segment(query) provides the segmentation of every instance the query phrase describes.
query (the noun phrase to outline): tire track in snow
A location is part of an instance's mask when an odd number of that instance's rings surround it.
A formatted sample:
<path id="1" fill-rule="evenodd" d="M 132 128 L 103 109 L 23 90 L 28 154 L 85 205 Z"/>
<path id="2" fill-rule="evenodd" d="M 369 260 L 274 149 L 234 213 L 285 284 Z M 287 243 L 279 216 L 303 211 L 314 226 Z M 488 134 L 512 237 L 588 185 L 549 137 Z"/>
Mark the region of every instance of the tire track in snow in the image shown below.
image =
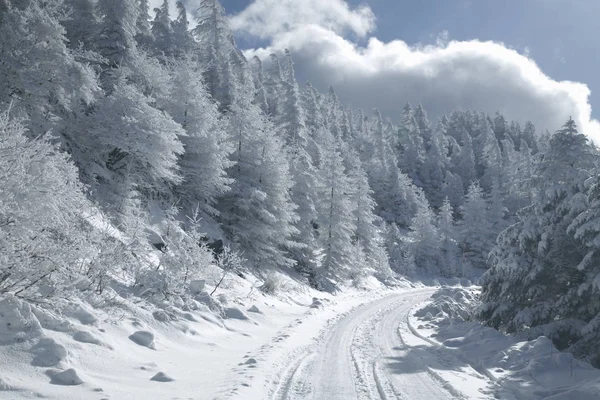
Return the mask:
<path id="1" fill-rule="evenodd" d="M 425 299 L 433 290 L 427 289 L 393 295 L 361 306 L 339 319 L 323 333 L 313 346 L 302 349 L 295 357 L 290 357 L 290 367 L 280 375 L 280 382 L 272 392 L 274 396 L 268 398 L 281 400 L 286 399 L 344 400 L 359 399 L 450 399 L 456 397 L 445 389 L 438 380 L 434 379 L 423 365 L 404 371 L 391 369 L 390 364 L 383 361 L 387 357 L 409 352 L 398 331 L 398 326 L 416 301 Z M 314 356 L 306 355 L 310 350 Z M 409 362 L 418 362 L 411 358 Z"/>

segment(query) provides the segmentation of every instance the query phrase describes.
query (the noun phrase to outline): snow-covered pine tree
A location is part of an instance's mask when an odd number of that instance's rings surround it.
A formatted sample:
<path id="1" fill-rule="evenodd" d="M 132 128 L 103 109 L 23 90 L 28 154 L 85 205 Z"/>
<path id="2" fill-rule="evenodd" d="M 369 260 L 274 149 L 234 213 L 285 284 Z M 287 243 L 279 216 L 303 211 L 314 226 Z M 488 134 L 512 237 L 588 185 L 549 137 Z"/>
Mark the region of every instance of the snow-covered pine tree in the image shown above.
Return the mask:
<path id="1" fill-rule="evenodd" d="M 476 165 L 472 139 L 466 128 L 461 127 L 460 151 L 453 155 L 452 160 L 454 174 L 461 178 L 463 185 L 463 189 L 465 192 L 476 178 L 476 170 L 475 172 Z"/>
<path id="2" fill-rule="evenodd" d="M 418 194 L 418 208 L 410 227 L 411 232 L 410 236 L 414 261 L 417 269 L 422 271 L 429 276 L 434 276 L 440 273 L 440 268 L 442 265 L 442 254 L 440 246 L 441 244 L 439 233 L 436 226 L 435 215 L 432 210 L 423 191 L 419 189 Z"/>
<path id="3" fill-rule="evenodd" d="M 171 89 L 166 98 L 161 100 L 165 108 L 177 123 L 181 125 L 186 134 L 179 138 L 186 149 L 178 162 L 183 180 L 176 190 L 184 201 L 183 206 L 188 211 L 197 206 L 203 216 L 209 215 L 216 216 L 218 212 L 215 207 L 218 198 L 227 192 L 232 182 L 227 175 L 227 170 L 233 165 L 229 157 L 233 151 L 232 143 L 225 128 L 225 120 L 219 113 L 216 105 L 209 96 L 203 83 L 201 67 L 193 59 L 187 58 L 173 62 L 171 66 L 172 83 Z"/>
<path id="4" fill-rule="evenodd" d="M 292 267 L 295 263 L 290 254 L 290 250 L 303 246 L 294 239 L 299 233 L 295 226 L 298 219 L 296 212 L 297 207 L 292 201 L 290 195 L 294 183 L 290 174 L 287 154 L 282 140 L 278 139 L 274 126 L 254 103 L 254 88 L 251 73 L 245 60 L 240 55 L 232 66 L 232 71 L 236 75 L 231 77 L 229 92 L 231 101 L 227 115 L 227 130 L 235 148 L 230 159 L 236 164 L 229 169 L 229 177 L 234 180 L 230 190 L 219 201 L 220 220 L 239 250 L 244 252 L 244 257 L 255 267 L 263 271 L 279 267 Z"/>
<path id="5" fill-rule="evenodd" d="M 188 14 L 184 4 L 181 0 L 176 2 L 177 16 L 171 23 L 172 35 L 171 44 L 172 46 L 171 53 L 174 58 L 179 59 L 189 57 L 194 52 L 196 45 L 191 32 L 189 29 L 189 25 Z"/>
<path id="6" fill-rule="evenodd" d="M 401 170 L 405 173 L 415 182 L 419 185 L 418 178 L 418 173 L 421 169 L 424 160 L 425 150 L 422 136 L 411 105 L 407 103 L 403 108 L 402 119 L 398 133 L 398 143 L 400 147 L 400 153 L 398 157 Z"/>
<path id="7" fill-rule="evenodd" d="M 462 235 L 461 246 L 464 256 L 465 261 L 469 263 L 471 267 L 483 270 L 487 268 L 487 262 L 488 254 L 492 248 L 495 237 L 492 232 L 491 225 L 487 213 L 487 204 L 485 199 L 483 190 L 476 180 L 470 186 L 468 192 L 465 197 L 465 202 L 462 208 Z"/>
<path id="8" fill-rule="evenodd" d="M 441 249 L 443 261 L 440 267 L 440 272 L 446 276 L 457 276 L 462 275 L 462 271 L 460 257 L 460 251 L 457 240 L 460 236 L 454 223 L 454 211 L 449 199 L 446 197 L 443 202 L 437 218 L 437 227 L 441 242 Z"/>
<path id="9" fill-rule="evenodd" d="M 51 131 L 68 150 L 85 146 L 85 140 L 80 134 L 68 131 L 66 120 L 83 113 L 82 104 L 91 104 L 99 94 L 99 89 L 95 74 L 90 67 L 77 61 L 74 52 L 68 48 L 64 29 L 58 21 L 63 18 L 63 0 L 50 0 L 46 2 L 33 1 L 23 8 L 16 5 L 10 7 L 3 17 L 0 29 L 0 108 L 5 109 L 12 104 L 12 113 L 27 116 L 29 132 L 34 136 L 43 135 Z M 40 37 L 44 37 L 44 45 L 40 45 Z"/>
<path id="10" fill-rule="evenodd" d="M 151 32 L 154 39 L 154 48 L 157 55 L 158 56 L 171 54 L 173 45 L 172 40 L 173 32 L 171 26 L 171 21 L 169 7 L 169 0 L 163 0 L 162 4 L 158 7 L 154 9 L 155 16 L 151 24 Z"/>
<path id="11" fill-rule="evenodd" d="M 198 47 L 197 51 L 204 67 L 204 80 L 209 93 L 219 104 L 221 111 L 227 110 L 232 100 L 230 90 L 232 86 L 233 73 L 231 70 L 232 54 L 238 52 L 224 9 L 218 0 L 200 0 L 196 13 L 197 17 L 197 23 L 193 31 Z"/>
<path id="12" fill-rule="evenodd" d="M 423 185 L 423 189 L 431 205 L 436 209 L 442 206 L 444 196 L 443 191 L 446 171 L 449 169 L 449 160 L 444 152 L 444 138 L 443 125 L 438 124 L 435 130 L 429 132 L 429 145 L 423 165 L 419 173 L 421 181 Z"/>
<path id="13" fill-rule="evenodd" d="M 595 164 L 596 157 L 585 136 L 578 133 L 574 122 L 571 118 L 549 141 L 550 146 L 537 168 L 537 172 L 531 182 L 536 191 L 533 204 L 518 213 L 519 221 L 504 231 L 498 238 L 498 244 L 491 254 L 492 267 L 484 277 L 482 297 L 483 302 L 478 316 L 489 325 L 511 332 L 528 330 L 532 336 L 546 335 L 561 349 L 575 345 L 588 332 L 582 328 L 594 319 L 597 314 L 590 306 L 593 295 L 588 279 L 590 278 L 586 257 L 589 253 L 586 249 L 584 236 L 578 235 L 578 227 L 583 226 L 589 212 L 588 199 L 581 191 Z"/>
<path id="14" fill-rule="evenodd" d="M 133 1 L 120 2 L 116 2 L 112 0 L 98 0 L 97 7 L 99 20 L 99 32 L 95 40 L 95 48 L 105 59 L 102 65 L 101 82 L 103 88 L 108 94 L 112 93 L 115 84 L 118 78 L 114 76 L 115 70 L 122 66 L 130 66 L 136 56 L 138 51 L 135 39 L 136 28 L 140 10 Z"/>
<path id="15" fill-rule="evenodd" d="M 262 61 L 256 56 L 254 56 L 251 62 L 251 66 L 254 85 L 255 87 L 254 104 L 260 107 L 261 111 L 266 114 L 268 114 L 268 102 L 266 89 L 264 85 L 265 79 L 265 73 L 263 68 Z"/>
<path id="16" fill-rule="evenodd" d="M 319 170 L 322 178 L 320 187 L 318 208 L 319 212 L 319 242 L 323 249 L 323 260 L 318 271 L 318 284 L 325 288 L 328 280 L 344 279 L 350 277 L 353 271 L 354 262 L 352 258 L 353 250 L 353 237 L 356 231 L 355 206 L 352 200 L 352 183 L 345 170 L 343 157 L 340 151 L 340 139 L 335 139 L 329 131 L 321 131 L 319 141 L 323 153 Z"/>
<path id="17" fill-rule="evenodd" d="M 495 133 L 487 120 L 484 120 L 481 132 L 477 138 L 477 146 L 479 157 L 479 162 L 477 166 L 478 174 L 482 188 L 487 192 L 491 191 L 492 185 L 495 182 L 502 186 L 502 166 L 503 166 L 501 149 Z M 504 133 L 500 134 L 504 137 Z"/>
<path id="18" fill-rule="evenodd" d="M 95 13 L 95 2 L 92 0 L 65 0 L 64 3 L 68 10 L 67 17 L 61 21 L 66 31 L 65 36 L 68 41 L 68 46 L 72 49 L 79 49 L 81 48 L 89 50 L 93 43 L 93 38 L 97 29 L 97 21 Z"/>

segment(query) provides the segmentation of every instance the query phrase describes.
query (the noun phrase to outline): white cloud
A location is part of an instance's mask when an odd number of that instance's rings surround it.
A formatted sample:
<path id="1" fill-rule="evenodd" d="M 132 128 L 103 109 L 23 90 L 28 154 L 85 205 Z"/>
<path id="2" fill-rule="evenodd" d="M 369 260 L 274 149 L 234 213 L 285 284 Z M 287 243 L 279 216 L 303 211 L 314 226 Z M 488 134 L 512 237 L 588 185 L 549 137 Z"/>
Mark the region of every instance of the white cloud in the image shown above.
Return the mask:
<path id="1" fill-rule="evenodd" d="M 492 114 L 498 110 L 509 118 L 522 122 L 531 120 L 541 129 L 557 130 L 570 115 L 578 122 L 581 130 L 600 143 L 600 122 L 591 119 L 590 92 L 586 84 L 564 81 L 558 82 L 545 75 L 532 59 L 499 43 L 477 41 L 450 41 L 442 34 L 434 45 L 412 47 L 400 40 L 385 43 L 372 36 L 363 47 L 343 36 L 348 31 L 359 37 L 367 35 L 375 29 L 373 14 L 369 8 L 352 9 L 342 0 L 255 0 L 248 8 L 232 18 L 232 26 L 236 29 L 268 41 L 269 45 L 265 48 L 246 50 L 246 56 L 257 55 L 264 59 L 272 52 L 280 53 L 287 47 L 293 52 L 298 74 L 323 89 L 332 84 L 341 98 L 354 106 L 367 109 L 378 107 L 386 116 L 396 117 L 406 101 L 424 104 L 430 113 L 437 116 L 457 108 L 481 110 Z"/>
<path id="2" fill-rule="evenodd" d="M 303 26 L 312 24 L 320 26 L 339 34 L 350 32 L 359 37 L 363 37 L 373 30 L 375 26 L 375 18 L 370 8 L 366 6 L 360 6 L 356 8 L 350 8 L 348 4 L 343 1 L 337 0 L 259 0 L 252 3 L 239 14 L 231 18 L 232 29 L 243 31 L 262 39 L 268 39 L 286 31 L 291 31 Z"/>

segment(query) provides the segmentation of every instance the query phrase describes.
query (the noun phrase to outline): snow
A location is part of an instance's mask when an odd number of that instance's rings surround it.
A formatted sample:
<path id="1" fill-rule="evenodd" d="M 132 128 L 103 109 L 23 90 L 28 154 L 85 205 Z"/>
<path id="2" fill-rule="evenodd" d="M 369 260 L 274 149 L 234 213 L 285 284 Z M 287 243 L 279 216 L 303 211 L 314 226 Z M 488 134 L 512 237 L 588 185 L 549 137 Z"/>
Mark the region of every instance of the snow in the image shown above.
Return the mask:
<path id="1" fill-rule="evenodd" d="M 0 398 L 13 400 L 36 398 L 71 400 L 102 398 L 127 399 L 171 398 L 218 399 L 227 397 L 235 389 L 241 394 L 243 389 L 259 396 L 246 398 L 264 398 L 264 383 L 270 380 L 272 374 L 281 370 L 280 357 L 318 334 L 323 327 L 357 305 L 388 295 L 392 292 L 373 279 L 367 282 L 368 291 L 351 289 L 336 296 L 315 291 L 284 277 L 280 279 L 287 290 L 268 295 L 256 290 L 259 284 L 251 275 L 243 279 L 232 275 L 225 280 L 216 297 L 203 294 L 195 297 L 203 302 L 177 301 L 160 308 L 134 297 L 114 299 L 117 306 L 95 308 L 77 299 L 59 299 L 50 311 L 9 296 L 0 301 Z M 310 308 L 316 297 L 324 305 L 319 308 Z"/>
<path id="2" fill-rule="evenodd" d="M 445 288 L 440 290 L 411 314 L 409 321 L 410 325 L 424 340 L 437 349 L 438 356 L 443 359 L 452 360 L 453 366 L 470 366 L 490 382 L 482 391 L 503 399 L 600 399 L 600 370 L 594 369 L 590 364 L 575 359 L 571 354 L 557 351 L 549 339 L 543 336 L 531 341 L 524 341 L 516 337 L 506 336 L 494 329 L 469 321 L 469 311 L 476 303 L 477 288 Z M 447 371 L 439 370 L 440 375 L 456 387 L 467 387 L 456 383 L 456 377 Z"/>
<path id="3" fill-rule="evenodd" d="M 0 303 L 0 313 L 9 324 L 1 324 L 3 344 L 0 348 L 0 399 L 48 398 L 66 400 L 104 398 L 146 399 L 150 398 L 239 399 L 415 399 L 597 399 L 600 392 L 600 371 L 553 348 L 549 340 L 541 337 L 529 343 L 469 321 L 470 310 L 477 300 L 478 288 L 448 287 L 438 288 L 398 281 L 395 288 L 387 288 L 371 278 L 362 283 L 363 290 L 348 289 L 334 296 L 287 282 L 289 291 L 268 295 L 252 289 L 259 285 L 232 275 L 211 308 L 204 304 L 190 310 L 184 302 L 157 310 L 146 302 L 129 303 L 125 300 L 119 309 L 88 308 L 78 300 L 66 300 L 52 313 L 9 296 Z"/>
<path id="4" fill-rule="evenodd" d="M 49 370 L 48 373 L 51 379 L 51 383 L 57 385 L 61 385 L 70 386 L 79 385 L 83 383 L 83 381 L 78 375 L 75 369 L 71 368 L 60 372 L 53 373 L 55 372 Z"/>

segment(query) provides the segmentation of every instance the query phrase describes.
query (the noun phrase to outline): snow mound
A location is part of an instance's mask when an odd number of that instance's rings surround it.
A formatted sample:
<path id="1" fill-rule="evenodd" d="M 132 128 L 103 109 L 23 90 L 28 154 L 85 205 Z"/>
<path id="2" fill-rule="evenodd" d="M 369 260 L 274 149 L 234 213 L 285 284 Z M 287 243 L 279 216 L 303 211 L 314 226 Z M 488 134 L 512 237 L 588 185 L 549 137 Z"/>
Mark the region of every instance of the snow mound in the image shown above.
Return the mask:
<path id="1" fill-rule="evenodd" d="M 153 376 L 150 380 L 160 382 L 171 382 L 176 380 L 163 372 L 159 372 Z"/>
<path id="2" fill-rule="evenodd" d="M 78 331 L 73 335 L 73 339 L 79 342 L 93 344 L 97 345 L 101 345 L 102 343 L 101 341 L 88 331 Z"/>
<path id="3" fill-rule="evenodd" d="M 20 389 L 7 381 L 1 378 L 0 379 L 0 392 L 5 391 L 19 391 Z"/>
<path id="4" fill-rule="evenodd" d="M 433 300 L 424 307 L 415 312 L 415 316 L 419 317 L 423 320 L 428 321 L 433 321 L 442 324 L 454 319 L 465 321 L 470 317 L 472 309 L 476 300 L 475 294 L 471 291 L 461 288 L 442 288 L 431 296 Z"/>
<path id="5" fill-rule="evenodd" d="M 166 322 L 173 321 L 177 318 L 173 315 L 168 313 L 164 310 L 157 310 L 153 312 L 153 316 L 157 321 L 162 322 Z"/>
<path id="6" fill-rule="evenodd" d="M 0 300 L 0 345 L 6 345 L 33 339 L 40 337 L 43 333 L 41 325 L 36 317 L 33 313 L 30 305 L 21 301 L 12 295 L 8 295 Z"/>
<path id="7" fill-rule="evenodd" d="M 225 312 L 226 318 L 231 319 L 245 320 L 249 320 L 250 319 L 243 311 L 236 307 L 227 307 L 229 308 L 225 308 Z"/>
<path id="8" fill-rule="evenodd" d="M 145 331 L 137 331 L 128 337 L 129 339 L 135 343 L 141 346 L 147 347 L 151 349 L 155 350 L 154 336 L 151 332 Z"/>
<path id="9" fill-rule="evenodd" d="M 225 317 L 225 312 L 222 305 L 206 292 L 202 292 L 194 297 L 194 300 L 201 304 L 205 305 L 212 312 L 221 316 L 221 317 Z"/>
<path id="10" fill-rule="evenodd" d="M 82 307 L 80 305 L 73 313 L 73 317 L 79 320 L 82 324 L 87 325 L 93 325 L 97 323 L 97 318 L 91 313 Z"/>
<path id="11" fill-rule="evenodd" d="M 311 303 L 310 308 L 319 308 L 323 306 L 323 302 L 319 299 L 317 298 L 313 298 L 312 301 L 312 305 Z"/>
<path id="12" fill-rule="evenodd" d="M 42 328 L 58 332 L 69 332 L 75 330 L 75 328 L 71 322 L 67 319 L 62 316 L 57 314 L 53 311 L 36 307 L 33 307 L 32 310 L 36 317 L 39 321 L 42 327 Z"/>
<path id="13" fill-rule="evenodd" d="M 83 380 L 79 377 L 75 369 L 71 368 L 60 372 L 56 372 L 51 370 L 47 372 L 51 379 L 51 383 L 57 385 L 73 386 L 82 384 Z"/>
<path id="14" fill-rule="evenodd" d="M 246 311 L 254 313 L 263 314 L 261 310 L 255 305 L 253 305 Z"/>
<path id="15" fill-rule="evenodd" d="M 58 343 L 52 338 L 41 338 L 36 345 L 31 348 L 31 351 L 35 356 L 31 364 L 34 366 L 47 367 L 56 366 L 67 358 L 68 354 L 67 349 L 62 345 Z"/>

